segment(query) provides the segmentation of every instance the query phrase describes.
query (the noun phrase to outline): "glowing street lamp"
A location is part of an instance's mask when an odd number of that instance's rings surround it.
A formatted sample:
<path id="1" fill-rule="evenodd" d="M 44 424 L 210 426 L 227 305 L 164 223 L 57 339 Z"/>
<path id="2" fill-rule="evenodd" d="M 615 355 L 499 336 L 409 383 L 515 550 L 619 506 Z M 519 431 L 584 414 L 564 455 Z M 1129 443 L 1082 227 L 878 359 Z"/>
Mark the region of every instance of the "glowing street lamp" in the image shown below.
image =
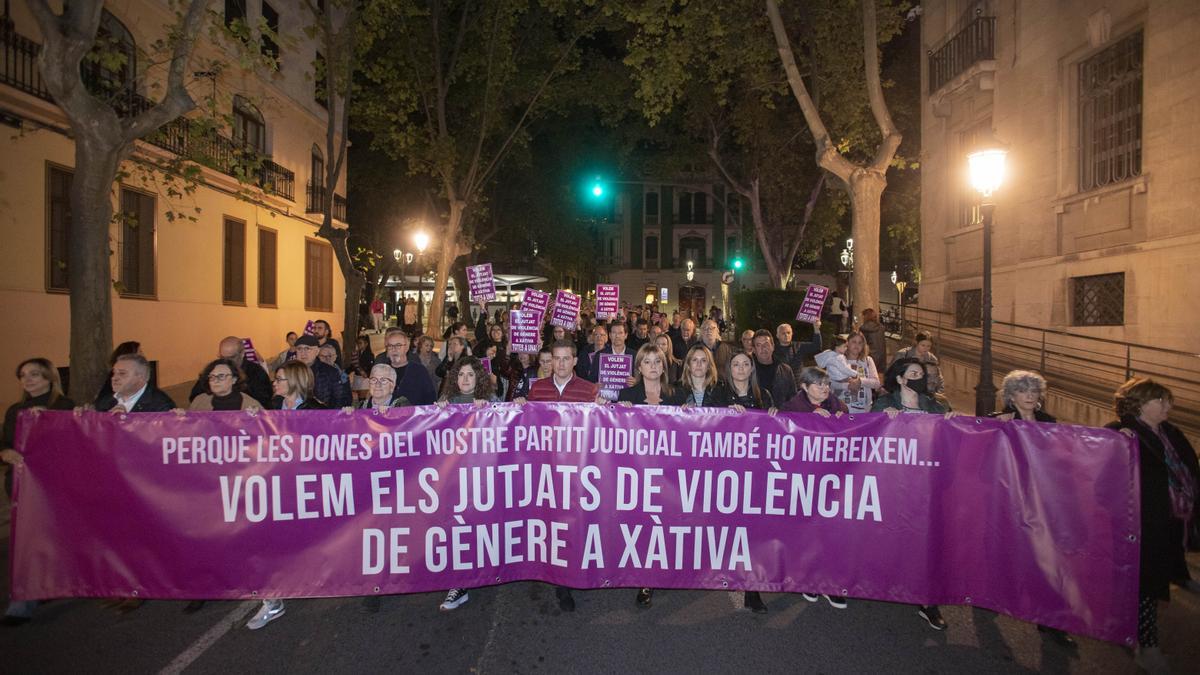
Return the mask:
<path id="1" fill-rule="evenodd" d="M 430 241 L 430 235 L 423 230 L 420 230 L 414 234 L 413 239 L 418 251 L 418 256 L 422 256 L 429 245 Z M 424 327 L 423 316 L 423 309 L 424 305 L 423 294 L 423 274 L 418 274 L 418 326 Z"/>
<path id="2" fill-rule="evenodd" d="M 970 184 L 981 196 L 982 233 L 983 241 L 983 263 L 981 299 L 981 345 L 980 378 L 976 388 L 976 416 L 984 416 L 992 413 L 995 405 L 996 389 L 993 382 L 991 341 L 992 335 L 992 290 L 991 286 L 992 248 L 992 229 L 995 203 L 992 197 L 1001 187 L 1005 179 L 1007 148 L 989 137 L 981 140 L 974 150 L 967 157 Z"/>

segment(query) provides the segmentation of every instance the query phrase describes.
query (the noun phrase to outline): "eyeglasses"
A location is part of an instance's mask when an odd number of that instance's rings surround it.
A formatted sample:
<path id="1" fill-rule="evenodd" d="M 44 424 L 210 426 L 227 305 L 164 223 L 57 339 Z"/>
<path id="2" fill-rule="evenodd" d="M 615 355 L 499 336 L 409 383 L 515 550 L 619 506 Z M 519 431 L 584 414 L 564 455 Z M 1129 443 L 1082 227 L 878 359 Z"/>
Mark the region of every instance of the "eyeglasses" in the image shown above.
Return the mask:
<path id="1" fill-rule="evenodd" d="M 208 376 L 208 381 L 222 381 L 229 378 L 233 378 L 233 375 L 229 373 L 213 373 Z"/>
<path id="2" fill-rule="evenodd" d="M 403 343 L 390 343 L 386 344 L 386 349 L 400 349 L 408 347 Z"/>
<path id="3" fill-rule="evenodd" d="M 373 377 L 368 379 L 368 383 L 371 385 L 380 385 L 382 384 L 393 385 L 395 381 L 389 378 L 375 378 Z"/>
<path id="4" fill-rule="evenodd" d="M 284 377 L 275 377 L 273 381 L 276 383 L 284 383 L 288 382 L 288 379 Z"/>

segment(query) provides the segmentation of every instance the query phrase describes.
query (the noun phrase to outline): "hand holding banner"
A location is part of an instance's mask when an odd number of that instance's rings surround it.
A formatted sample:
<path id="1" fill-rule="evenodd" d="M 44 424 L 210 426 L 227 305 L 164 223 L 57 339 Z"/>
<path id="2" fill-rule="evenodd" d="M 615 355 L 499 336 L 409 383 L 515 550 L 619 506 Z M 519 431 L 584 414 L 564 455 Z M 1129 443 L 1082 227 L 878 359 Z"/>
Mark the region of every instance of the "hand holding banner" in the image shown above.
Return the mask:
<path id="1" fill-rule="evenodd" d="M 820 319 L 823 307 L 829 292 L 829 288 L 818 285 L 809 285 L 805 297 L 799 310 L 796 316 L 796 320 L 810 323 L 814 323 Z"/>

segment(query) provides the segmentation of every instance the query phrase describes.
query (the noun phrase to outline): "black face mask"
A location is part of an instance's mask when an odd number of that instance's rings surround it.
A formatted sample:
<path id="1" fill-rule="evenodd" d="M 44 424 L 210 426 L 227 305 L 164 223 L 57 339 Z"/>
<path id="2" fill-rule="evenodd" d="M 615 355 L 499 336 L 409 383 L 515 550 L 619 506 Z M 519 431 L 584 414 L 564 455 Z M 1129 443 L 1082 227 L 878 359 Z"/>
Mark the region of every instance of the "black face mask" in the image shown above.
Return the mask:
<path id="1" fill-rule="evenodd" d="M 911 390 L 919 394 L 926 394 L 928 391 L 927 379 L 923 377 L 916 379 L 909 379 L 905 380 L 905 385 Z"/>

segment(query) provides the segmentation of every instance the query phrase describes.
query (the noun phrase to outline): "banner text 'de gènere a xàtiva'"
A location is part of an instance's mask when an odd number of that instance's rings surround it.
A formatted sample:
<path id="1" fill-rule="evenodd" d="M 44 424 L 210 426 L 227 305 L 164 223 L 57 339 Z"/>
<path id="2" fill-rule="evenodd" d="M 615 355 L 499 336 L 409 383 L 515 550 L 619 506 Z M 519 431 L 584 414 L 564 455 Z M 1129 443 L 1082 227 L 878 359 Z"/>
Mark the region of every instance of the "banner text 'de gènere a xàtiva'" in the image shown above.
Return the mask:
<path id="1" fill-rule="evenodd" d="M 826 593 L 909 603 L 972 604 L 1082 634 L 1123 643 L 1135 634 L 1139 521 L 1135 442 L 1113 432 L 1083 427 L 920 415 L 861 415 L 839 418 L 712 409 L 626 408 L 581 404 L 500 404 L 476 410 L 470 406 L 399 408 L 380 413 L 327 411 L 115 415 L 61 412 L 24 413 L 17 434 L 26 461 L 18 474 L 13 540 L 13 597 L 22 598 L 106 596 L 164 598 L 312 597 L 417 592 L 535 579 L 578 588 L 623 587 L 695 588 Z"/>

